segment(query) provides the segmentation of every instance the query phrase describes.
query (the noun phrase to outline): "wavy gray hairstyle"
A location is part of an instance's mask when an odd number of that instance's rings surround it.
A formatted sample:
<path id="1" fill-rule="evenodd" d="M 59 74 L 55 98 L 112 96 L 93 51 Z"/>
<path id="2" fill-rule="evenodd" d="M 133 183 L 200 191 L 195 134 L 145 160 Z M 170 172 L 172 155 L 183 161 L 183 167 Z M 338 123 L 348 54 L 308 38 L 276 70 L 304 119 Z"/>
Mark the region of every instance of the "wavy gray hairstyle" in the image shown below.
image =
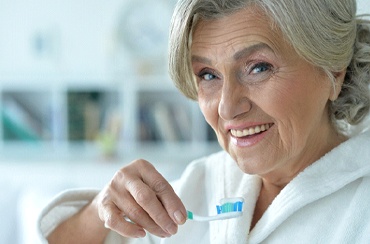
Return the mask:
<path id="1" fill-rule="evenodd" d="M 355 125 L 361 122 L 369 112 L 370 106 L 370 94 L 369 90 L 370 76 L 370 21 L 360 16 L 356 16 L 356 0 L 282 0 L 278 1 L 270 0 L 179 0 L 176 7 L 171 24 L 169 46 L 169 69 L 171 77 L 180 91 L 189 98 L 197 101 L 197 87 L 191 65 L 190 52 L 192 29 L 200 19 L 217 19 L 252 5 L 262 8 L 272 20 L 274 26 L 280 29 L 287 40 L 292 45 L 299 55 L 312 64 L 322 69 L 333 80 L 333 89 L 335 89 L 335 73 L 347 69 L 346 76 L 338 98 L 330 104 L 329 111 L 332 122 L 339 130 L 346 131 L 345 125 Z"/>

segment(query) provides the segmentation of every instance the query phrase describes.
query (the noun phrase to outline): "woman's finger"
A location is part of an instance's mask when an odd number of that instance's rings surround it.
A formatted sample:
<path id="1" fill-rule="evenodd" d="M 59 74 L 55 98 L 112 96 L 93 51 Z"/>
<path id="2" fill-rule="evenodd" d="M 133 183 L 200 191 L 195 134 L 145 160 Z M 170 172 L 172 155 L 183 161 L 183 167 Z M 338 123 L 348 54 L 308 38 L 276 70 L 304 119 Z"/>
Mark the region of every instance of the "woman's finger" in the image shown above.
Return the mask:
<path id="1" fill-rule="evenodd" d="M 145 235 L 144 229 L 155 235 L 162 237 L 167 237 L 176 233 L 179 225 L 186 221 L 186 211 L 181 201 L 175 193 L 171 186 L 159 172 L 148 162 L 144 160 L 137 160 L 118 171 L 111 181 L 101 193 L 99 211 L 99 215 L 107 227 L 126 237 L 141 237 Z"/>
<path id="2" fill-rule="evenodd" d="M 127 184 L 127 189 L 140 207 L 142 208 L 144 212 L 148 214 L 153 221 L 162 229 L 166 232 L 171 235 L 175 234 L 177 231 L 177 225 L 170 217 L 168 213 L 158 198 L 155 192 L 149 186 L 145 184 L 140 180 L 130 182 L 129 186 Z M 137 217 L 135 215 L 135 219 L 131 219 L 137 222 Z"/>
<path id="3" fill-rule="evenodd" d="M 146 233 L 142 227 L 136 224 L 130 222 L 126 220 L 122 214 L 122 212 L 113 204 L 106 204 L 105 206 L 100 209 L 100 213 L 99 214 L 104 223 L 105 227 L 110 229 L 118 233 L 123 236 L 131 238 L 140 238 L 145 237 Z"/>
<path id="4" fill-rule="evenodd" d="M 122 213 L 126 218 L 128 220 L 142 227 L 146 230 L 155 235 L 163 238 L 165 237 L 169 237 L 171 234 L 164 230 L 153 221 L 153 220 L 148 214 L 135 200 L 131 195 L 132 194 L 128 193 L 121 193 L 119 198 L 114 198 L 117 199 L 114 204 L 120 209 Z"/>
<path id="5" fill-rule="evenodd" d="M 174 191 L 172 187 L 163 176 L 156 171 L 151 170 L 145 171 L 145 168 L 142 172 L 143 176 L 143 180 L 154 192 L 162 205 L 171 219 L 177 224 L 181 224 L 185 223 L 186 219 L 186 210 L 181 200 Z"/>

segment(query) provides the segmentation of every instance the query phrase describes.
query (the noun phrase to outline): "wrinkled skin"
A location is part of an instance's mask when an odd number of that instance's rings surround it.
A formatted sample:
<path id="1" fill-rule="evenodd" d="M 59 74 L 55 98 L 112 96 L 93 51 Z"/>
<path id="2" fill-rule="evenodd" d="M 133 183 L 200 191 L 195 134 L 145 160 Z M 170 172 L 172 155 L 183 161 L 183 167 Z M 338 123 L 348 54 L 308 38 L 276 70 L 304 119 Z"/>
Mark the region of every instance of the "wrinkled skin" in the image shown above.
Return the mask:
<path id="1" fill-rule="evenodd" d="M 150 163 L 144 160 L 137 160 L 128 166 L 123 168 L 115 174 L 112 180 L 100 194 L 98 199 L 98 206 L 100 219 L 104 221 L 106 227 L 111 229 L 126 237 L 141 237 L 145 236 L 144 228 L 151 233 L 161 237 L 169 237 L 177 232 L 177 225 L 185 223 L 186 217 L 186 211 L 180 200 L 174 192 L 171 186 L 155 169 Z M 122 218 L 123 215 L 126 219 Z"/>

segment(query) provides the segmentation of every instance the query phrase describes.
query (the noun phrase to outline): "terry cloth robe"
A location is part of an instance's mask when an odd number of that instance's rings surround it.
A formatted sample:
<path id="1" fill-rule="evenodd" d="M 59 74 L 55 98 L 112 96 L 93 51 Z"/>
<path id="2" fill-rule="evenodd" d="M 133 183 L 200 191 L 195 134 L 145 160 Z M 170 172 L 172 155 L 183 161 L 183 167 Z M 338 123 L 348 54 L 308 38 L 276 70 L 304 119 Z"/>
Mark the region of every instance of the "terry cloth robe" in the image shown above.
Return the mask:
<path id="1" fill-rule="evenodd" d="M 176 191 L 188 209 L 200 215 L 211 215 L 216 214 L 216 206 L 221 198 L 228 197 L 243 197 L 245 200 L 242 217 L 234 219 L 209 222 L 197 222 L 190 220 L 180 227 L 178 233 L 170 238 L 160 239 L 149 234 L 143 239 L 126 240 L 113 232 L 110 233 L 105 243 L 160 243 L 164 244 L 175 243 L 223 244 L 228 243 L 333 243 L 370 243 L 370 131 L 348 140 L 332 150 L 295 177 L 279 194 L 270 205 L 254 228 L 250 232 L 250 226 L 255 206 L 261 186 L 261 181 L 258 176 L 248 175 L 241 172 L 234 161 L 224 152 L 220 152 L 193 162 L 188 166 L 180 180 L 174 184 Z M 63 193 L 55 198 L 44 210 L 40 219 L 40 232 L 42 236 L 47 236 L 54 227 L 77 211 L 91 200 L 97 194 L 97 190 L 71 190 Z"/>

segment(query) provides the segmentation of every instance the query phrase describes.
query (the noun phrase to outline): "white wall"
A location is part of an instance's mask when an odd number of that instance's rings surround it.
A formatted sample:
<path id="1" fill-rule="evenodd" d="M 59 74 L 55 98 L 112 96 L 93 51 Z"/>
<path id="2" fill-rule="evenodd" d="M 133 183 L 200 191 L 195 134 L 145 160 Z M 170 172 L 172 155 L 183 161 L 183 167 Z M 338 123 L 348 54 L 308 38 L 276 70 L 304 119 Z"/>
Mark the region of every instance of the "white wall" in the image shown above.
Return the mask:
<path id="1" fill-rule="evenodd" d="M 52 75 L 68 74 L 78 77 L 84 74 L 88 74 L 92 77 L 98 77 L 102 75 L 111 73 L 117 54 L 117 47 L 123 44 L 117 44 L 117 28 L 123 13 L 127 13 L 126 9 L 130 4 L 138 2 L 137 0 L 111 0 L 105 1 L 93 0 L 89 1 L 77 0 L 15 0 L 11 1 L 5 0 L 0 0 L 0 76 L 14 76 L 14 74 L 22 75 L 26 77 L 33 74 Z M 156 0 L 155 6 L 161 3 L 171 7 L 174 0 Z M 162 12 L 161 23 L 169 22 L 172 12 L 166 19 Z M 153 4 L 152 0 L 144 0 L 140 4 L 147 3 Z M 37 48 L 37 43 L 43 44 L 42 48 Z M 145 19 L 146 16 L 139 16 L 139 20 Z M 155 12 L 151 9 L 150 13 Z M 152 5 L 146 4 L 147 7 Z"/>
<path id="2" fill-rule="evenodd" d="M 18 73 L 25 74 L 40 73 L 45 74 L 49 73 L 62 72 L 75 73 L 73 72 L 100 73 L 105 72 L 110 53 L 111 46 L 114 36 L 115 26 L 117 19 L 125 1 L 121 0 L 98 1 L 48 0 L 16 0 L 10 1 L 0 0 L 0 75 Z M 37 53 L 36 42 L 39 37 L 44 41 L 43 49 Z"/>
<path id="3" fill-rule="evenodd" d="M 358 15 L 359 14 L 370 14 L 370 0 L 357 0 Z"/>

